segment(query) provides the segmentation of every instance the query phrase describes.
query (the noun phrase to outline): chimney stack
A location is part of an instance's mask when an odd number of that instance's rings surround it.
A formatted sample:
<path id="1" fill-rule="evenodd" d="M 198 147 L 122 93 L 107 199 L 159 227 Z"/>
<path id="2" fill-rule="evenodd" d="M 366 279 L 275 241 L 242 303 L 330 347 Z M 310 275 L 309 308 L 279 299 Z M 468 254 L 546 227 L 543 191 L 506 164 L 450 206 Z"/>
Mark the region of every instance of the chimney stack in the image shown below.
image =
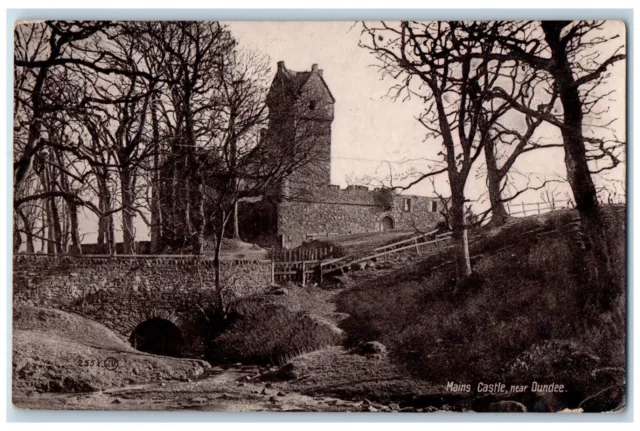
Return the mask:
<path id="1" fill-rule="evenodd" d="M 323 76 L 323 70 L 321 69 L 319 69 L 318 72 L 321 77 Z"/>
<path id="2" fill-rule="evenodd" d="M 278 61 L 277 65 L 278 69 L 278 71 L 281 71 L 286 69 L 285 66 L 285 62 L 283 61 Z"/>
<path id="3" fill-rule="evenodd" d="M 313 64 L 312 67 L 312 72 L 318 72 L 318 64 Z"/>

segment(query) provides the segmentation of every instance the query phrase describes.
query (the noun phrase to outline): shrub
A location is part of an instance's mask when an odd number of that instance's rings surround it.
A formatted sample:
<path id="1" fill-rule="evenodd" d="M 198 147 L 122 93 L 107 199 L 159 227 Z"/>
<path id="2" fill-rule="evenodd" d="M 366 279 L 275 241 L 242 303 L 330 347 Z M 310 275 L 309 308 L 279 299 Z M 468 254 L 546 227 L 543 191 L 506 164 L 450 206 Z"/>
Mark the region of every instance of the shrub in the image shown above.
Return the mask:
<path id="1" fill-rule="evenodd" d="M 227 329 L 213 340 L 209 354 L 212 360 L 229 360 L 256 363 L 282 364 L 294 357 L 304 353 L 340 343 L 342 339 L 342 331 L 327 321 L 305 311 L 293 309 L 266 296 L 256 296 L 240 299 L 231 305 Z"/>

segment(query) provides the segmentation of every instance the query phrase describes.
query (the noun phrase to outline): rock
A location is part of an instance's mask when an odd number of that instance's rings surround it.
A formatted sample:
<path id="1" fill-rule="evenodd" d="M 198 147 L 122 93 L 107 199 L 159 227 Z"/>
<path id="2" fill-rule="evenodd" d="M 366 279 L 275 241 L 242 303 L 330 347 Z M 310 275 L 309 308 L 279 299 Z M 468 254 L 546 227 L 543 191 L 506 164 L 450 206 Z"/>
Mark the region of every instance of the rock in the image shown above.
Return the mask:
<path id="1" fill-rule="evenodd" d="M 115 398 L 112 402 L 112 404 L 121 404 L 122 402 L 121 400 L 116 398 L 116 400 Z"/>
<path id="2" fill-rule="evenodd" d="M 289 290 L 286 288 L 280 288 L 273 290 L 271 293 L 274 295 L 287 295 L 289 294 Z"/>
<path id="3" fill-rule="evenodd" d="M 355 348 L 353 352 L 357 354 L 364 355 L 382 355 L 386 354 L 387 350 L 385 346 L 381 343 L 377 341 L 371 341 L 365 342 L 360 344 Z"/>
<path id="4" fill-rule="evenodd" d="M 259 393 L 262 395 L 267 395 L 266 387 L 264 388 L 263 388 L 262 392 Z"/>
<path id="5" fill-rule="evenodd" d="M 573 396 L 567 396 L 572 394 L 560 393 L 539 393 L 537 394 L 533 394 L 534 397 L 532 401 L 527 404 L 530 410 L 536 412 L 556 412 L 562 410 L 568 406 L 577 402 L 572 400 Z"/>
<path id="6" fill-rule="evenodd" d="M 616 410 L 625 403 L 625 392 L 623 386 L 613 386 L 602 391 L 582 401 L 578 407 L 582 408 L 586 412 L 606 412 Z"/>
<path id="7" fill-rule="evenodd" d="M 352 264 L 351 267 L 352 270 L 362 270 L 366 269 L 367 265 L 365 262 L 359 262 Z"/>
<path id="8" fill-rule="evenodd" d="M 231 395 L 229 395 L 225 393 L 219 397 L 219 399 L 232 400 L 239 400 L 240 398 L 239 396 Z"/>
<path id="9" fill-rule="evenodd" d="M 437 412 L 438 410 L 439 409 L 433 406 L 428 406 L 424 408 L 423 411 L 429 413 Z"/>
<path id="10" fill-rule="evenodd" d="M 168 384 L 165 382 L 164 382 L 160 383 L 161 388 L 162 387 L 164 387 Z"/>
<path id="11" fill-rule="evenodd" d="M 207 402 L 207 398 L 201 397 L 194 397 L 189 400 L 190 402 L 195 403 L 202 404 Z"/>
<path id="12" fill-rule="evenodd" d="M 272 383 L 266 383 L 265 386 L 265 388 L 269 388 L 269 389 L 273 387 Z"/>
<path id="13" fill-rule="evenodd" d="M 264 381 L 269 380 L 279 380 L 283 381 L 292 380 L 299 378 L 299 374 L 295 367 L 292 363 L 287 363 L 281 367 L 271 371 L 265 373 L 260 376 L 260 379 Z"/>
<path id="14" fill-rule="evenodd" d="M 499 401 L 494 403 L 490 403 L 487 407 L 485 411 L 488 412 L 527 412 L 527 408 L 523 404 L 516 401 L 506 400 L 504 401 Z"/>
<path id="15" fill-rule="evenodd" d="M 415 412 L 415 408 L 408 406 L 406 407 L 404 407 L 399 410 L 401 412 Z"/>
<path id="16" fill-rule="evenodd" d="M 269 401 L 274 404 L 280 403 L 280 402 L 275 396 L 271 396 L 270 398 L 269 396 Z"/>
<path id="17" fill-rule="evenodd" d="M 279 391 L 276 395 L 280 397 L 286 396 L 285 395 L 285 393 L 280 391 L 280 393 Z"/>

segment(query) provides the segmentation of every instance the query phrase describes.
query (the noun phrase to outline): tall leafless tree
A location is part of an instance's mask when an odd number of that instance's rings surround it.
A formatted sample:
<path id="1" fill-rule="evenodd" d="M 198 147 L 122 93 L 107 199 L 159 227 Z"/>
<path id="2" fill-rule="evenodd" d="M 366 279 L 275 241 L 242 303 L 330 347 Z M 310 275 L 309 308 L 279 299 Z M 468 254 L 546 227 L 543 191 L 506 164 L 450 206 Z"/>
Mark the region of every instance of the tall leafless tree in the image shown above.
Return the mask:
<path id="1" fill-rule="evenodd" d="M 559 128 L 564 146 L 567 175 L 580 216 L 587 242 L 587 252 L 586 267 L 588 275 L 588 282 L 596 287 L 595 300 L 605 304 L 611 301 L 610 262 L 604 223 L 592 174 L 619 165 L 622 143 L 618 140 L 586 135 L 585 116 L 598 115 L 599 109 L 606 109 L 598 105 L 611 94 L 601 89 L 609 74 L 609 67 L 626 58 L 624 51 L 624 43 L 614 41 L 621 36 L 603 33 L 605 23 L 597 21 L 544 21 L 540 22 L 498 22 L 493 25 L 500 29 L 495 39 L 507 52 L 502 55 L 517 59 L 531 68 L 546 73 L 551 88 L 556 91 L 563 111 L 557 115 L 525 106 L 507 95 L 502 88 L 496 88 L 496 94 L 510 102 L 512 106 L 529 116 L 541 119 Z M 610 160 L 609 164 L 594 170 L 588 164 L 595 160 Z M 613 45 L 611 53 L 602 59 L 601 51 Z"/>

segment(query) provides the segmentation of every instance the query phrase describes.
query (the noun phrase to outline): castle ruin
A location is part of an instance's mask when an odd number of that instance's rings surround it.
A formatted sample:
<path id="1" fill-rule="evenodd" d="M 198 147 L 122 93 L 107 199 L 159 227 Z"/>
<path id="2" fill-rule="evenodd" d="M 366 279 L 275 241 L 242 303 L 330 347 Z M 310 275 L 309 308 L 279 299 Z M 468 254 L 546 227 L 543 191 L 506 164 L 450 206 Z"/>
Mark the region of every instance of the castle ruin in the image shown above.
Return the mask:
<path id="1" fill-rule="evenodd" d="M 290 139 L 307 139 L 314 152 L 313 159 L 289 176 L 276 196 L 266 198 L 259 202 L 241 204 L 240 219 L 241 233 L 250 236 L 247 240 L 268 246 L 295 247 L 309 239 L 329 234 L 338 235 L 399 229 L 413 229 L 428 230 L 442 220 L 440 198 L 398 194 L 385 189 L 370 190 L 365 186 L 348 186 L 345 190 L 331 183 L 331 125 L 334 118 L 335 99 L 325 81 L 321 70 L 315 63 L 309 71 L 298 72 L 287 69 L 281 60 L 267 97 L 269 112 L 269 125 L 265 136 L 275 145 L 287 145 Z"/>

